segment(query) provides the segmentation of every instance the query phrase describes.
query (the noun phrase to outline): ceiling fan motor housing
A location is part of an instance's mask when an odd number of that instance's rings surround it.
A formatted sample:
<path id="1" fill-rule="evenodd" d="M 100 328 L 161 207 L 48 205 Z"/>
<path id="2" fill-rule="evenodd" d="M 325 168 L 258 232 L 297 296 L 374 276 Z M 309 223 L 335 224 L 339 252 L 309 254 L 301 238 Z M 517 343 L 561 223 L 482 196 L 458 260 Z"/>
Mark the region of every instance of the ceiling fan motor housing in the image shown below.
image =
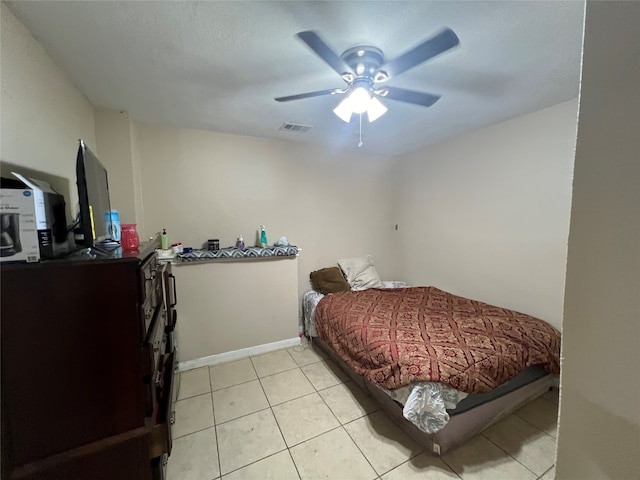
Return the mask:
<path id="1" fill-rule="evenodd" d="M 384 59 L 383 52 L 378 48 L 371 46 L 358 46 L 347 50 L 341 55 L 340 59 L 350 67 L 357 78 L 365 77 L 366 78 L 373 79 L 376 72 L 383 63 Z"/>

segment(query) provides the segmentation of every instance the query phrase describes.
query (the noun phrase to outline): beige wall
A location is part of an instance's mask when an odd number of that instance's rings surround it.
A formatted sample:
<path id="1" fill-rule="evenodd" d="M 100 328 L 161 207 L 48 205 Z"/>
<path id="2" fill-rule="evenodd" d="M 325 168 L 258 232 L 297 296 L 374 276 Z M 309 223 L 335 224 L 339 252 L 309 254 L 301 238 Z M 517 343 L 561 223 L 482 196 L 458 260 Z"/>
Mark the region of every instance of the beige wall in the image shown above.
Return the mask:
<path id="1" fill-rule="evenodd" d="M 295 257 L 285 259 L 226 261 L 176 265 L 172 270 L 176 280 L 178 307 L 178 335 L 181 363 L 223 353 L 296 338 L 298 334 L 298 294 L 298 262 Z"/>
<path id="2" fill-rule="evenodd" d="M 108 174 L 111 208 L 119 211 L 120 224 L 137 223 L 134 167 L 132 154 L 133 146 L 131 122 L 127 112 L 99 108 L 95 108 L 96 141 L 99 152 L 99 159 L 107 169 Z"/>
<path id="3" fill-rule="evenodd" d="M 25 27 L 12 13 L 3 2 L 0 7 L 1 34 L 0 103 L 0 154 L 2 176 L 8 176 L 13 169 L 50 182 L 57 191 L 65 196 L 68 216 L 76 215 L 78 202 L 75 170 L 78 139 L 83 138 L 93 151 L 96 145 L 93 106 L 72 84 Z"/>
<path id="4" fill-rule="evenodd" d="M 398 160 L 394 217 L 399 226 L 395 241 L 400 247 L 402 277 L 413 284 L 434 285 L 454 293 L 510 308 L 540 317 L 561 328 L 562 310 L 577 107 L 576 101 L 570 101 L 428 147 Z"/>
<path id="5" fill-rule="evenodd" d="M 142 189 L 141 164 L 139 144 L 138 125 L 136 121 L 130 121 L 129 124 L 130 128 L 131 148 L 132 174 L 132 178 L 134 191 L 133 193 L 135 201 L 135 219 L 134 223 L 138 224 L 142 221 L 144 214 Z"/>
<path id="6" fill-rule="evenodd" d="M 589 1 L 587 5 L 573 196 L 567 265 L 560 414 L 556 479 L 637 479 L 640 474 L 640 277 L 640 64 L 638 55 L 640 51 L 640 2 L 595 2 Z"/>
<path id="7" fill-rule="evenodd" d="M 270 244 L 285 234 L 291 243 L 303 248 L 298 262 L 300 294 L 308 288 L 308 274 L 315 269 L 335 265 L 339 258 L 371 254 L 383 278 L 394 278 L 397 272 L 390 250 L 392 238 L 391 218 L 392 186 L 388 179 L 393 158 L 380 156 L 341 153 L 280 141 L 200 131 L 137 124 L 140 157 L 144 214 L 140 227 L 141 236 L 146 237 L 166 228 L 171 242 L 181 241 L 185 246 L 199 247 L 210 238 L 219 238 L 221 246 L 233 246 L 238 235 L 242 234 L 247 245 L 254 245 L 259 225 L 265 224 Z M 279 287 L 277 277 L 264 287 L 276 291 Z"/>

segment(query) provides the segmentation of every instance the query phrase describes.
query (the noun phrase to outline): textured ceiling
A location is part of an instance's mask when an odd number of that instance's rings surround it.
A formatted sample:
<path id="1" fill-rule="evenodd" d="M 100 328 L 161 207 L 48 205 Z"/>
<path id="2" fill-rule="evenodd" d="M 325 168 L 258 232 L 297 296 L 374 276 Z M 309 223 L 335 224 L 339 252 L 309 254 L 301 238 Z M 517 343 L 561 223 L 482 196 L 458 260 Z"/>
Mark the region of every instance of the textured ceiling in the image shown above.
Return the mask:
<path id="1" fill-rule="evenodd" d="M 274 102 L 274 97 L 345 86 L 339 76 L 294 35 L 303 30 L 316 30 L 338 54 L 351 47 L 366 44 L 381 48 L 387 58 L 393 58 L 447 26 L 455 30 L 461 45 L 390 80 L 389 85 L 443 95 L 430 109 L 385 99 L 389 112 L 371 125 L 363 120 L 364 151 L 396 155 L 414 150 L 424 145 L 578 97 L 584 2 L 549 1 L 345 2 L 267 1 L 197 2 L 84 2 L 32 1 L 7 3 L 81 92 L 96 106 L 127 111 L 136 121 L 319 144 L 335 148 L 357 149 L 358 123 L 345 124 L 331 112 L 340 99 L 332 95 L 284 103 Z M 315 126 L 306 134 L 278 131 L 284 121 Z"/>

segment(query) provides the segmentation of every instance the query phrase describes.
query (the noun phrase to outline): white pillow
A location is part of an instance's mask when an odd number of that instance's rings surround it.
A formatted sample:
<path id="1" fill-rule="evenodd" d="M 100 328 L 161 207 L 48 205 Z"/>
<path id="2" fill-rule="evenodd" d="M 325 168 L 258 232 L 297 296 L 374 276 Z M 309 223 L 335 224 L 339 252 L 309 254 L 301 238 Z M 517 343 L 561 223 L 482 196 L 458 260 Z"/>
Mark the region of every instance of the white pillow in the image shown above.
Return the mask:
<path id="1" fill-rule="evenodd" d="M 352 290 L 364 290 L 370 288 L 382 288 L 383 284 L 374 266 L 371 256 L 368 255 L 363 257 L 357 257 L 339 260 L 338 264 L 344 275 Z"/>

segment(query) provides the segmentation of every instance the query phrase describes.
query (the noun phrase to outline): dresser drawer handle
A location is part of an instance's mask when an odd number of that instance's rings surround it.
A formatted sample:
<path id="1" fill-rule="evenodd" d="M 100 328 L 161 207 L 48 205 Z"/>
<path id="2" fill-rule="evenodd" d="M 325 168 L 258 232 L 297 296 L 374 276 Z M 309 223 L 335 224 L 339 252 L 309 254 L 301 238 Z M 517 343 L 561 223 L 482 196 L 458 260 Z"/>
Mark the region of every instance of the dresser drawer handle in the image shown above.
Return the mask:
<path id="1" fill-rule="evenodd" d="M 172 297 L 173 302 L 169 305 L 172 307 L 176 306 L 177 302 L 177 297 L 176 282 L 175 277 L 173 274 L 169 274 L 170 279 L 171 277 L 173 288 L 173 299 Z"/>

